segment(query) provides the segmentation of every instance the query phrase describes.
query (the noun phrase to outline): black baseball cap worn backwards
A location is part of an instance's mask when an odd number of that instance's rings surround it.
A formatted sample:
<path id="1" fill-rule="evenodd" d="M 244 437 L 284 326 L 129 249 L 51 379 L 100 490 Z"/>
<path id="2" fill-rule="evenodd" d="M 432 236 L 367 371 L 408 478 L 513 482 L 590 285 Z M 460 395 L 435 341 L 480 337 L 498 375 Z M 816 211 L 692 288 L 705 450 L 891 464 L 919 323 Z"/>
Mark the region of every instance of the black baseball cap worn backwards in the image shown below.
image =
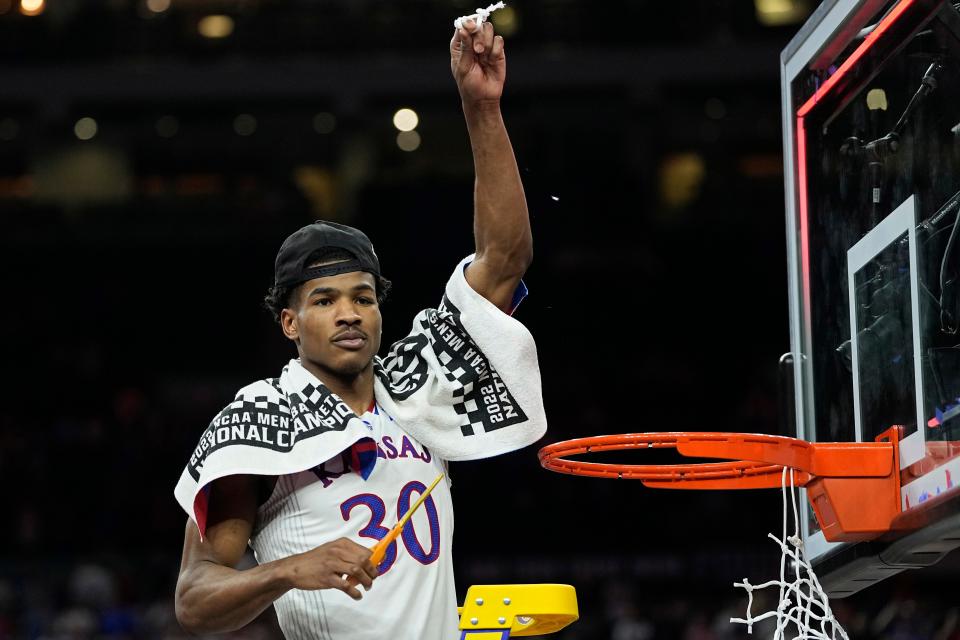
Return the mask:
<path id="1" fill-rule="evenodd" d="M 368 272 L 380 278 L 380 265 L 371 242 L 365 234 L 356 228 L 336 223 L 319 220 L 311 224 L 303 227 L 292 234 L 284 241 L 277 255 L 275 265 L 275 287 L 286 287 L 298 285 L 311 279 L 357 271 Z M 311 267 L 323 250 L 329 248 L 337 248 L 349 252 L 354 258 L 350 260 L 324 265 Z"/>

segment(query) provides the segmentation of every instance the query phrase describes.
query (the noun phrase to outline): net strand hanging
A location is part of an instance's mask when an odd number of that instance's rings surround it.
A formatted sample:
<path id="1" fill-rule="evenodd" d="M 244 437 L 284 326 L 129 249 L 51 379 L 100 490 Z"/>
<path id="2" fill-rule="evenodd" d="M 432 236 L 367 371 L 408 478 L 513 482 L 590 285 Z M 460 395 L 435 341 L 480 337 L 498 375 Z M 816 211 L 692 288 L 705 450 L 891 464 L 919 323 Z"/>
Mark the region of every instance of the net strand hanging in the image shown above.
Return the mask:
<path id="1" fill-rule="evenodd" d="M 745 578 L 733 586 L 745 589 L 748 596 L 746 618 L 731 618 L 731 623 L 746 625 L 748 633 L 752 634 L 754 624 L 774 617 L 776 625 L 772 640 L 785 640 L 790 626 L 795 626 L 797 633 L 791 640 L 849 640 L 847 633 L 835 618 L 829 604 L 829 600 L 806 556 L 803 543 L 799 534 L 799 511 L 793 469 L 789 469 L 789 493 L 793 519 L 793 534 L 788 536 L 789 509 L 787 504 L 788 492 L 787 482 L 788 468 L 784 466 L 781 479 L 783 520 L 781 538 L 771 534 L 767 535 L 781 548 L 780 573 L 779 579 L 753 585 Z M 769 588 L 779 588 L 779 603 L 776 609 L 753 616 L 754 592 Z M 788 579 L 788 572 L 793 575 Z"/>
<path id="2" fill-rule="evenodd" d="M 505 8 L 505 3 L 501 1 L 484 8 L 477 8 L 475 14 L 459 17 L 453 22 L 456 29 L 462 28 L 467 20 L 473 20 L 475 24 L 473 32 L 478 32 L 482 29 L 482 25 L 489 17 L 492 12 L 501 9 Z"/>

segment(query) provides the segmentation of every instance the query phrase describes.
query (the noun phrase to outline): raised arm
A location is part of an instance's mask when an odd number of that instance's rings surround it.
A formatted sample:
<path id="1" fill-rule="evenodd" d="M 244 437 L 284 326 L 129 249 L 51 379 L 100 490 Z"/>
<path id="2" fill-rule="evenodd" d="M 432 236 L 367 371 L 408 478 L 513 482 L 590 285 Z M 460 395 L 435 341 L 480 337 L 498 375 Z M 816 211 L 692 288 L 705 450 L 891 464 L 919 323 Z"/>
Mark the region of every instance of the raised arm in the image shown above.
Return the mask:
<path id="1" fill-rule="evenodd" d="M 532 260 L 532 238 L 525 196 L 516 161 L 500 110 L 500 104 L 506 69 L 503 38 L 495 34 L 491 22 L 483 23 L 481 32 L 473 34 L 474 22 L 468 21 L 463 28 L 456 30 L 450 44 L 451 68 L 458 87 L 471 143 L 475 167 L 474 211 L 475 261 L 467 268 L 466 278 L 471 287 L 501 309 L 509 312 L 515 290 Z"/>
<path id="2" fill-rule="evenodd" d="M 343 578 L 344 574 L 352 576 L 367 589 L 371 588 L 377 569 L 369 562 L 370 550 L 348 539 L 341 538 L 306 552 L 242 571 L 234 569 L 246 550 L 256 512 L 257 479 L 252 476 L 230 476 L 215 482 L 210 499 L 211 510 L 205 539 L 201 541 L 196 525 L 188 519 L 186 526 L 182 560 L 175 596 L 176 616 L 182 627 L 192 634 L 220 633 L 235 630 L 249 623 L 281 596 L 291 589 L 340 589 L 359 601 L 362 593 Z"/>

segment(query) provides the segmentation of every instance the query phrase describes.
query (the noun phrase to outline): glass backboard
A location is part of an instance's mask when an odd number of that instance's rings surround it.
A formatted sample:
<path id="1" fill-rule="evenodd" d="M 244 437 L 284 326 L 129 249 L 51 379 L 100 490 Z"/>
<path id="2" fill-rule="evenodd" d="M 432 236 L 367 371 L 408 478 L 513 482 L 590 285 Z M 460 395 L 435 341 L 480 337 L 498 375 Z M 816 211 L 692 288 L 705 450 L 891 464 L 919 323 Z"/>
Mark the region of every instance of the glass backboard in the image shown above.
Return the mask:
<path id="1" fill-rule="evenodd" d="M 960 240 L 956 223 L 960 202 L 960 15 L 951 3 L 925 0 L 827 0 L 818 9 L 781 56 L 791 330 L 797 437 L 813 441 L 871 441 L 895 424 L 905 428 L 900 447 L 901 514 L 888 537 L 857 545 L 826 542 L 811 512 L 804 522 L 805 547 L 832 596 L 843 596 L 904 569 L 929 563 L 960 542 L 960 491 L 954 491 L 960 469 L 960 353 Z M 938 552 L 926 552 L 935 541 Z"/>

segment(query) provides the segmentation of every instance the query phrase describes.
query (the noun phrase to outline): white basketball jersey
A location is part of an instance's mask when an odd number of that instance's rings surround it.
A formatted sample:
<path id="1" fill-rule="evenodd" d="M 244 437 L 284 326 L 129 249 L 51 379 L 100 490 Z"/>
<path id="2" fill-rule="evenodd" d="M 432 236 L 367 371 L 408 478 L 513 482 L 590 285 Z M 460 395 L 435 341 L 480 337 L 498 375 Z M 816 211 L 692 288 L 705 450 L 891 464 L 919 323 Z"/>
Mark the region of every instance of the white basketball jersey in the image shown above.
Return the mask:
<path id="1" fill-rule="evenodd" d="M 344 536 L 369 548 L 385 535 L 441 472 L 446 472 L 445 464 L 400 428 L 383 410 L 376 406 L 362 417 L 378 447 L 378 461 L 367 481 L 347 466 L 349 452 L 313 469 L 279 478 L 272 496 L 259 508 L 251 541 L 258 562 L 263 563 L 300 553 Z M 451 548 L 454 523 L 449 481 L 441 481 L 405 527 L 402 535 L 389 549 L 371 590 L 357 602 L 336 588 L 314 591 L 292 590 L 273 603 L 281 628 L 287 640 L 382 640 L 386 638 L 417 640 L 451 640 L 459 637 Z"/>

